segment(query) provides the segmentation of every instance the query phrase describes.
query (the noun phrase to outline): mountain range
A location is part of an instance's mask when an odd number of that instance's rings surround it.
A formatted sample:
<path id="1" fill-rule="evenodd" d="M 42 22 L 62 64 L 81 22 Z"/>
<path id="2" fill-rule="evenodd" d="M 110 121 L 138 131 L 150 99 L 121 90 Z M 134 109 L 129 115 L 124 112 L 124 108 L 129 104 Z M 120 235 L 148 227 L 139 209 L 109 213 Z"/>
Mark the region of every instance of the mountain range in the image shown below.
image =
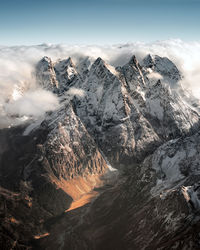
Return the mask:
<path id="1" fill-rule="evenodd" d="M 89 57 L 85 57 L 74 63 L 72 58 L 53 62 L 50 57 L 44 57 L 36 64 L 33 76 L 39 86 L 53 93 L 58 97 L 60 105 L 56 110 L 48 112 L 40 119 L 29 119 L 21 125 L 0 129 L 0 249 L 61 249 L 80 250 L 157 249 L 200 249 L 199 221 L 200 201 L 200 101 L 180 84 L 184 77 L 175 64 L 167 58 L 156 55 L 147 55 L 140 63 L 133 54 L 124 66 L 113 67 L 99 57 L 94 61 Z"/>

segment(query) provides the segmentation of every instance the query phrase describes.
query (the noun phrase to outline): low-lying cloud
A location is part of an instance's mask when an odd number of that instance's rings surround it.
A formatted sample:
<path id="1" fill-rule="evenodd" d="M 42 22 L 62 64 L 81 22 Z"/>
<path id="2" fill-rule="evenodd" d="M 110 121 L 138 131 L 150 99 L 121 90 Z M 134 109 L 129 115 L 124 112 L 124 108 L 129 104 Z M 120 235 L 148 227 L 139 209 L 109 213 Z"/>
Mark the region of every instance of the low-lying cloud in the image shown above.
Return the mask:
<path id="1" fill-rule="evenodd" d="M 17 115 L 22 116 L 26 116 L 37 117 L 41 116 L 45 114 L 45 112 L 54 110 L 59 107 L 59 103 L 58 100 L 55 95 L 54 96 L 51 92 L 41 89 L 35 89 L 37 90 L 30 91 L 30 90 L 26 92 L 21 96 L 15 100 L 5 104 L 5 110 L 8 115 L 13 116 L 17 114 Z"/>
<path id="2" fill-rule="evenodd" d="M 158 79 L 162 79 L 163 78 L 159 73 L 155 72 L 151 72 L 147 75 L 149 79 L 158 80 Z"/>
<path id="3" fill-rule="evenodd" d="M 67 92 L 68 95 L 74 97 L 72 96 L 84 97 L 85 95 L 85 94 L 84 90 L 77 88 L 71 87 Z"/>
<path id="4" fill-rule="evenodd" d="M 11 122 L 13 116 L 33 116 L 35 117 L 40 116 L 47 111 L 55 109 L 58 105 L 58 101 L 56 97 L 49 92 L 42 89 L 33 78 L 34 65 L 44 56 L 49 56 L 54 61 L 60 58 L 61 59 L 68 58 L 70 55 L 76 64 L 82 57 L 89 56 L 92 61 L 101 56 L 105 61 L 113 66 L 120 66 L 126 63 L 134 53 L 139 61 L 148 54 L 156 54 L 160 56 L 166 56 L 176 64 L 184 77 L 181 83 L 186 87 L 190 87 L 197 98 L 200 97 L 200 89 L 199 85 L 200 81 L 200 42 L 184 42 L 180 40 L 170 40 L 166 41 L 160 41 L 149 43 L 144 43 L 140 42 L 129 44 L 106 46 L 87 46 L 57 45 L 45 44 L 34 46 L 18 46 L 12 47 L 0 46 L 0 127 L 5 126 Z M 71 90 L 73 94 L 84 94 L 79 90 Z M 150 77 L 158 78 L 158 75 L 150 75 Z"/>

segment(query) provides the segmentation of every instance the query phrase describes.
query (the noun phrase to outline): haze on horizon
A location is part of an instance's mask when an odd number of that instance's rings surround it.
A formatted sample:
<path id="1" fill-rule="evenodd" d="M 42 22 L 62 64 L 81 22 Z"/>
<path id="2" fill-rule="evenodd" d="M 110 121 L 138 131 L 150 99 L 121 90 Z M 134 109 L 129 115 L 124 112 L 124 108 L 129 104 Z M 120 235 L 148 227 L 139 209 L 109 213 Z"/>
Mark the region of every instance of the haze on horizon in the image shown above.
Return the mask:
<path id="1" fill-rule="evenodd" d="M 0 45 L 29 45 L 45 43 L 90 44 L 111 44 L 141 41 L 148 42 L 158 40 L 164 40 L 174 38 L 178 38 L 187 41 L 200 41 L 200 35 L 198 31 L 200 24 L 199 14 L 200 0 L 166 0 L 162 1 L 156 0 L 142 0 L 138 1 L 134 0 L 87 0 L 83 1 L 79 0 L 69 1 L 62 0 L 56 1 L 50 0 L 36 1 L 28 0 L 0 0 L 0 28 L 1 32 Z"/>

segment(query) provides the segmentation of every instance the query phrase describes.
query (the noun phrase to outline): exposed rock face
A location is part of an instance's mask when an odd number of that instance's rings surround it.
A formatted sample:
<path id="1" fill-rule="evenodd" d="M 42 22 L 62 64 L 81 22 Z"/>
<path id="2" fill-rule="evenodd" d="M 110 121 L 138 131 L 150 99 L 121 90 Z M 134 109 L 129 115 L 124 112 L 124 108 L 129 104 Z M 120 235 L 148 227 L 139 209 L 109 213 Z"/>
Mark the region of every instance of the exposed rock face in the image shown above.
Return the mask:
<path id="1" fill-rule="evenodd" d="M 61 60 L 57 62 L 54 66 L 56 77 L 59 83 L 59 89 L 61 93 L 69 89 L 69 87 L 73 86 L 75 84 L 80 81 L 80 77 L 76 70 L 71 58 L 66 59 L 68 60 Z"/>
<path id="2" fill-rule="evenodd" d="M 0 130 L 0 220 L 2 226 L 0 230 L 0 248 L 5 249 L 72 249 L 199 249 L 199 221 L 198 216 L 200 207 L 199 162 L 200 149 L 198 105 L 191 104 L 189 95 L 184 90 L 180 91 L 179 81 L 182 77 L 176 66 L 167 58 L 148 55 L 140 64 L 134 55 L 125 66 L 115 68 L 98 58 L 92 63 L 90 58 L 83 58 L 75 65 L 71 58 L 53 63 L 50 58 L 44 57 L 36 66 L 35 76 L 38 84 L 58 95 L 60 99 L 60 106 L 58 110 L 48 113 L 43 120 L 33 121 L 21 126 Z M 109 162 L 114 168 L 118 168 L 120 172 L 114 171 Z"/>
<path id="3" fill-rule="evenodd" d="M 43 123 L 36 128 L 27 135 L 23 135 L 24 128 L 15 128 L 1 131 L 1 141 L 0 172 L 1 187 L 2 185 L 1 199 L 3 206 L 1 211 L 3 216 L 1 220 L 3 227 L 3 232 L 1 232 L 2 243 L 1 248 L 7 247 L 6 239 L 12 244 L 16 242 L 16 247 L 20 247 L 20 242 L 26 245 L 28 240 L 35 235 L 39 235 L 43 233 L 44 227 L 44 222 L 53 216 L 57 216 L 69 208 L 72 201 L 81 197 L 84 193 L 89 192 L 96 186 L 101 184 L 101 177 L 107 170 L 107 165 L 104 159 L 100 153 L 94 141 L 90 136 L 78 117 L 74 113 L 70 104 L 64 105 L 55 113 L 50 114 Z M 26 222 L 31 223 L 26 226 L 31 228 L 25 235 L 21 232 L 28 229 L 21 226 Z M 25 129 L 26 133 L 27 132 L 32 124 Z M 14 222 L 8 222 L 12 217 Z M 15 213 L 15 209 L 20 212 Z"/>
<path id="4" fill-rule="evenodd" d="M 36 66 L 36 78 L 39 84 L 45 88 L 45 89 L 55 91 L 58 87 L 58 83 L 56 79 L 55 70 L 54 72 L 53 64 L 50 58 L 46 57 L 45 57 L 41 59 Z"/>
<path id="5" fill-rule="evenodd" d="M 58 94 L 62 94 L 63 92 L 67 90 L 74 85 L 80 83 L 81 78 L 77 71 L 76 70 L 71 58 L 69 58 L 66 60 L 60 60 L 55 63 L 52 63 L 51 59 L 47 57 L 45 57 L 40 60 L 36 66 L 35 76 L 38 83 L 45 88 L 45 89 L 50 90 Z"/>
<path id="6" fill-rule="evenodd" d="M 155 80 L 148 78 L 147 68 L 141 67 L 138 62 L 135 56 L 128 64 L 122 67 L 122 71 L 129 90 L 130 95 L 133 101 L 143 115 L 149 122 L 160 138 L 163 140 L 176 137 L 189 132 L 194 126 L 194 132 L 198 125 L 199 120 L 199 116 L 195 109 L 181 97 L 178 91 L 170 86 L 171 85 L 165 83 L 166 73 L 168 71 L 159 71 L 162 78 L 154 82 Z M 168 73 L 169 79 L 174 73 L 174 77 L 176 76 L 176 83 L 180 78 L 180 74 L 177 70 L 176 66 L 168 59 L 164 58 L 162 64 L 166 65 L 166 63 L 170 65 Z M 154 65 L 157 65 L 156 60 Z M 147 59 L 144 59 L 145 62 Z"/>
<path id="7" fill-rule="evenodd" d="M 189 137 L 172 140 L 158 148 L 154 153 L 152 157 L 152 167 L 157 171 L 159 186 L 158 184 L 159 189 L 165 188 L 164 189 L 173 187 L 176 184 L 189 186 L 194 185 L 199 178 L 200 168 L 199 157 L 200 159 L 200 146 L 199 142 L 200 138 L 200 134 L 198 133 Z"/>
<path id="8" fill-rule="evenodd" d="M 134 167 L 122 176 L 115 186 L 105 189 L 97 199 L 88 207 L 84 207 L 69 212 L 61 217 L 49 230 L 50 235 L 40 241 L 41 246 L 48 249 L 50 244 L 52 249 L 56 249 L 60 247 L 64 249 L 69 246 L 73 249 L 177 249 L 199 249 L 199 231 L 200 227 L 199 216 L 200 209 L 199 180 L 199 133 L 190 137 L 174 140 L 167 143 L 158 148 L 153 155 L 146 158 L 142 164 Z M 70 226 L 66 226 L 66 221 L 70 221 Z M 78 221 L 81 213 L 82 220 Z M 57 239 L 61 235 L 62 240 Z"/>
<path id="9" fill-rule="evenodd" d="M 141 161 L 145 155 L 151 153 L 161 142 L 186 134 L 190 133 L 191 130 L 196 132 L 199 122 L 199 116 L 196 110 L 180 96 L 176 90 L 165 83 L 163 79 L 157 80 L 154 84 L 148 77 L 147 68 L 141 66 L 134 55 L 129 62 L 123 67 L 115 69 L 111 66 L 107 65 L 101 58 L 98 58 L 91 67 L 88 76 L 82 85 L 77 87 L 84 89 L 85 93 L 85 98 L 76 98 L 75 103 L 76 112 L 88 129 L 95 137 L 97 143 L 113 164 L 124 164 L 134 161 Z M 159 71 L 165 80 L 168 71 L 169 79 L 173 74 L 173 80 L 177 76 L 176 80 L 180 80 L 180 73 L 176 71 L 176 66 L 170 61 L 164 57 L 162 64 L 169 64 L 168 70 Z"/>
<path id="10" fill-rule="evenodd" d="M 182 99 L 180 95 L 166 86 L 162 85 L 161 81 L 159 81 L 146 93 L 146 109 L 145 111 L 147 116 L 150 115 L 150 120 L 156 130 L 158 135 L 163 138 L 174 138 L 182 135 L 187 134 L 191 131 L 197 131 L 199 124 L 199 116 L 195 109 L 193 108 Z"/>
<path id="11" fill-rule="evenodd" d="M 144 59 L 142 64 L 143 64 L 144 67 L 152 69 L 153 71 L 158 73 L 161 74 L 165 81 L 169 82 L 170 84 L 174 84 L 178 82 L 182 78 L 180 73 L 178 69 L 174 63 L 167 58 L 165 57 L 161 57 L 157 55 L 153 56 L 151 55 L 147 55 Z"/>
<path id="12" fill-rule="evenodd" d="M 139 111 L 132 100 L 131 100 L 126 88 L 123 83 L 117 76 L 118 72 L 113 68 L 105 63 L 101 58 L 98 58 L 92 66 L 87 79 L 82 86 L 85 92 L 85 97 L 76 101 L 76 111 L 78 115 L 85 124 L 89 131 L 94 135 L 97 142 L 100 146 L 102 150 L 113 164 L 119 164 L 117 163 L 125 164 L 131 160 L 138 159 L 145 153 L 150 151 L 159 140 L 158 137 L 149 123 Z"/>
<path id="13" fill-rule="evenodd" d="M 78 61 L 76 65 L 76 69 L 79 74 L 80 76 L 81 74 L 82 79 L 85 80 L 88 75 L 89 71 L 90 68 L 93 62 L 93 60 L 89 57 L 82 57 L 84 58 L 80 59 L 80 61 Z"/>

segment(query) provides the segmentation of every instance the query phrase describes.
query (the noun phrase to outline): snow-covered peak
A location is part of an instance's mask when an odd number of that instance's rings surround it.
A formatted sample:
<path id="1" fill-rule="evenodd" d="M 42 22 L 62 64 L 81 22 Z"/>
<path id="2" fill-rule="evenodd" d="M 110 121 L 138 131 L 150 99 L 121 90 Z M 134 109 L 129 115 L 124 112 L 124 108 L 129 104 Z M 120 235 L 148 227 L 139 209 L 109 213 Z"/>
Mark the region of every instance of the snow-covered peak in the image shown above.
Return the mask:
<path id="1" fill-rule="evenodd" d="M 75 68 L 75 66 L 70 56 L 68 59 L 63 60 L 59 60 L 55 63 L 54 67 L 56 71 L 63 71 L 67 70 L 68 67 Z"/>
<path id="2" fill-rule="evenodd" d="M 39 85 L 43 86 L 44 89 L 55 91 L 58 87 L 58 83 L 56 79 L 55 70 L 54 72 L 53 64 L 50 58 L 46 56 L 40 60 L 36 66 L 36 71 L 35 73 L 36 77 L 36 81 L 37 81 Z"/>
<path id="3" fill-rule="evenodd" d="M 100 57 L 96 59 L 92 65 L 90 69 L 89 75 L 90 73 L 90 75 L 96 73 L 98 74 L 99 69 L 100 71 L 104 71 L 105 67 L 105 62 Z"/>
<path id="4" fill-rule="evenodd" d="M 59 90 L 61 93 L 69 89 L 69 86 L 72 86 L 76 84 L 79 79 L 79 75 L 76 69 L 75 65 L 72 60 L 70 56 L 69 58 L 65 60 L 61 60 L 57 61 L 54 65 L 55 73 L 56 73 L 56 77 L 59 83 Z"/>
<path id="5" fill-rule="evenodd" d="M 163 78 L 165 81 L 173 85 L 174 84 L 181 80 L 181 75 L 178 69 L 174 63 L 166 57 L 161 57 L 157 55 L 151 55 L 149 54 L 144 58 L 142 62 L 142 66 L 148 69 L 149 68 L 155 72 L 159 73 Z"/>
<path id="6" fill-rule="evenodd" d="M 153 68 L 155 63 L 154 58 L 153 59 L 152 55 L 148 54 L 143 60 L 142 65 L 146 67 L 147 68 Z"/>
<path id="7" fill-rule="evenodd" d="M 71 79 L 76 75 L 77 75 L 77 70 L 76 72 L 75 66 L 71 58 L 70 57 L 66 60 L 59 60 L 59 61 L 55 63 L 54 68 L 57 76 L 62 76 L 60 75 L 64 76 L 63 75 L 70 80 Z"/>
<path id="8" fill-rule="evenodd" d="M 50 58 L 46 56 L 44 56 L 38 63 L 36 66 L 36 67 L 42 69 L 40 70 L 45 70 L 46 71 L 53 67 L 53 64 L 51 58 Z"/>
<path id="9" fill-rule="evenodd" d="M 99 57 L 99 58 L 96 59 L 94 63 L 93 63 L 89 72 L 89 76 L 90 78 L 94 76 L 95 77 L 102 79 L 107 78 L 117 77 L 116 76 L 118 73 L 113 66 L 110 65 L 106 63 L 103 59 Z"/>
<path id="10" fill-rule="evenodd" d="M 50 57 L 44 56 L 41 60 L 42 63 L 48 65 L 48 64 L 52 64 L 52 61 Z"/>
<path id="11" fill-rule="evenodd" d="M 63 93 L 72 87 L 80 89 L 84 92 L 84 98 L 78 99 L 78 105 L 82 105 L 79 111 L 79 116 L 83 119 L 88 126 L 95 126 L 94 131 L 103 129 L 101 127 L 120 123 L 125 119 L 133 112 L 135 116 L 138 111 L 151 124 L 159 137 L 165 140 L 169 138 L 173 138 L 179 136 L 182 132 L 187 133 L 198 124 L 199 118 L 198 112 L 180 96 L 176 88 L 172 88 L 174 84 L 181 76 L 175 64 L 168 59 L 158 56 L 147 55 L 143 61 L 143 68 L 139 63 L 134 54 L 126 65 L 122 67 L 115 68 L 107 63 L 99 56 L 92 65 L 90 58 L 82 58 L 81 62 L 75 63 L 79 65 L 82 73 L 80 74 L 77 69 L 71 58 L 64 60 L 60 60 L 53 65 L 49 58 L 44 58 L 45 64 L 49 65 L 43 73 L 44 80 L 51 71 L 51 76 L 49 80 L 53 79 L 55 74 L 59 92 L 64 96 Z M 150 72 L 159 76 L 153 79 L 148 76 Z M 91 65 L 90 69 L 87 68 Z"/>
<path id="12" fill-rule="evenodd" d="M 130 65 L 138 67 L 139 63 L 135 55 L 133 55 L 130 59 L 128 63 Z"/>
<path id="13" fill-rule="evenodd" d="M 83 80 L 85 80 L 85 79 L 87 76 L 91 66 L 93 62 L 93 60 L 89 57 L 85 57 L 81 59 L 76 63 L 76 69 L 78 73 L 79 73 Z"/>
<path id="14" fill-rule="evenodd" d="M 124 76 L 126 84 L 127 84 L 130 91 L 139 91 L 142 92 L 146 85 L 144 75 L 142 71 L 142 68 L 139 63 L 135 55 L 133 55 L 127 64 L 124 65 L 121 69 L 122 75 Z"/>
<path id="15" fill-rule="evenodd" d="M 95 61 L 93 65 L 97 66 L 97 65 L 101 66 L 99 65 L 104 65 L 105 63 L 105 61 L 100 57 L 98 57 Z"/>

